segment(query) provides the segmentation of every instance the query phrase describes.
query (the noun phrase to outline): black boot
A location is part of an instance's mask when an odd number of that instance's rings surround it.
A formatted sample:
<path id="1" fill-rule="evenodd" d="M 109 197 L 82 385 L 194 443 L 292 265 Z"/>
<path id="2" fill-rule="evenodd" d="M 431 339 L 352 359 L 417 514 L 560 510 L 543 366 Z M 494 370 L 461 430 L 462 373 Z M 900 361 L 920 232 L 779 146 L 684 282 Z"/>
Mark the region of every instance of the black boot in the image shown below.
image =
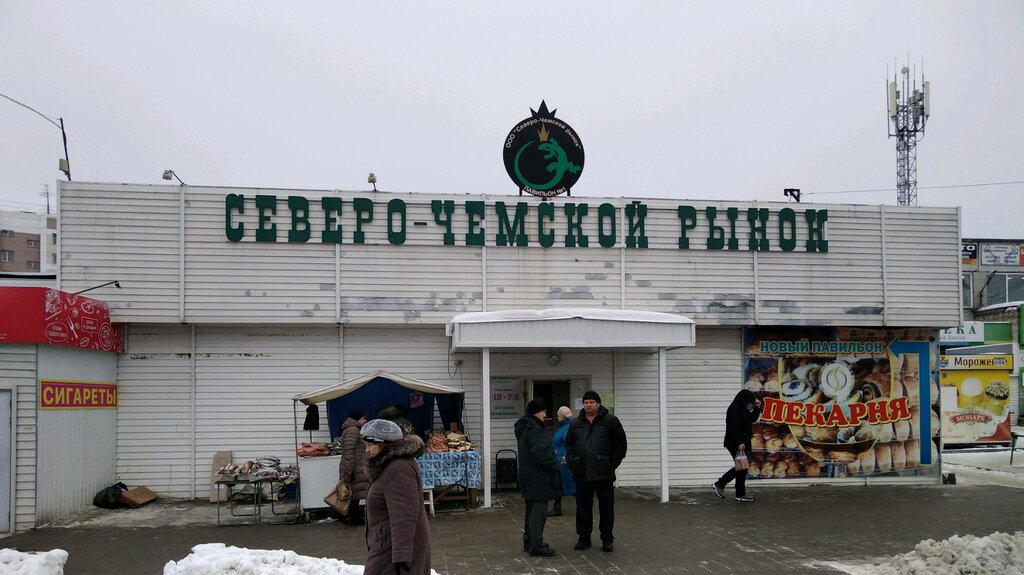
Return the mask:
<path id="1" fill-rule="evenodd" d="M 561 516 L 562 514 L 561 502 L 561 498 L 557 498 L 552 509 L 546 514 L 549 517 Z"/>

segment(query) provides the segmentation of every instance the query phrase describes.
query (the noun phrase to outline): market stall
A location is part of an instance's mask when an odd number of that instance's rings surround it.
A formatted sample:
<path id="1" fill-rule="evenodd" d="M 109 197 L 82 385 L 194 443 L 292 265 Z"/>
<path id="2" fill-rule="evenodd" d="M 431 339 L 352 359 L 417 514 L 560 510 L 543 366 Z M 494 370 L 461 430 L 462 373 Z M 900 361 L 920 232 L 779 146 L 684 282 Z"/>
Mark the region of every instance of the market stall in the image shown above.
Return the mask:
<path id="1" fill-rule="evenodd" d="M 449 452 L 447 444 L 443 449 L 435 442 L 430 452 L 420 458 L 424 487 L 441 489 L 446 494 L 452 493 L 453 486 L 460 486 L 474 494 L 480 483 L 480 457 L 478 452 L 468 450 L 470 446 L 460 432 L 464 390 L 408 377 L 381 370 L 377 370 L 340 383 L 293 397 L 293 414 L 295 422 L 295 441 L 300 480 L 300 502 L 303 510 L 325 507 L 322 498 L 338 480 L 337 457 L 303 457 L 298 455 L 299 437 L 298 404 L 309 406 L 325 403 L 332 437 L 340 435 L 341 424 L 346 414 L 353 408 L 362 409 L 370 420 L 383 408 L 395 404 L 402 405 L 419 433 L 425 433 L 435 425 L 435 404 L 442 433 L 453 433 L 453 450 Z"/>

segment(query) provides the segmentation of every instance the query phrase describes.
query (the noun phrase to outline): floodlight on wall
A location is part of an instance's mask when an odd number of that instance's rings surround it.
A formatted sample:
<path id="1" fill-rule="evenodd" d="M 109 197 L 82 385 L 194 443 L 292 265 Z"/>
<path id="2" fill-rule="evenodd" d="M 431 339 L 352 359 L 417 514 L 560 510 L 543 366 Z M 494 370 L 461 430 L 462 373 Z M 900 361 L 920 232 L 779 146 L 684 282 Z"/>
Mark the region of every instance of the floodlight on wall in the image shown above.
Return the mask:
<path id="1" fill-rule="evenodd" d="M 367 181 L 373 186 L 373 191 L 376 192 L 377 190 L 376 186 L 377 178 L 373 172 L 369 173 Z"/>
<path id="2" fill-rule="evenodd" d="M 180 185 L 186 185 L 177 175 L 173 170 L 164 170 L 162 175 L 162 179 L 168 181 L 172 180 L 172 177 L 178 181 L 179 181 Z"/>
<path id="3" fill-rule="evenodd" d="M 112 285 L 117 289 L 121 289 L 118 279 L 113 281 L 107 282 L 99 285 L 75 292 L 74 291 L 74 295 L 78 295 L 84 293 L 107 286 Z"/>

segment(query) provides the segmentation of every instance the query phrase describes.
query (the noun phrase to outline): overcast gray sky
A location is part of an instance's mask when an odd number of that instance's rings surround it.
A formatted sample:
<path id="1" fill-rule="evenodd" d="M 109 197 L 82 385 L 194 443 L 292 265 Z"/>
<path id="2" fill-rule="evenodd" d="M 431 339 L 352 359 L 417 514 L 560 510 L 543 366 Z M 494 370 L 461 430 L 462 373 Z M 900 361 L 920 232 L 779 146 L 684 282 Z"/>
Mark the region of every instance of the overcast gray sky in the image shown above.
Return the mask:
<path id="1" fill-rule="evenodd" d="M 802 188 L 806 203 L 896 204 L 896 142 L 887 137 L 886 74 L 908 63 L 931 82 L 931 118 L 917 152 L 920 206 L 962 206 L 964 236 L 1024 238 L 1024 113 L 1024 2 L 556 2 L 262 2 L 0 1 L 0 92 L 66 124 L 72 176 L 80 181 L 158 183 L 163 169 L 173 168 L 187 184 L 326 189 L 368 189 L 367 172 L 376 172 L 381 190 L 433 193 L 518 194 L 502 165 L 503 137 L 543 99 L 579 133 L 586 151 L 586 167 L 572 195 L 785 201 L 783 187 Z M 0 98 L 0 206 L 41 208 L 43 184 L 54 190 L 62 148 L 59 129 L 28 110 Z"/>

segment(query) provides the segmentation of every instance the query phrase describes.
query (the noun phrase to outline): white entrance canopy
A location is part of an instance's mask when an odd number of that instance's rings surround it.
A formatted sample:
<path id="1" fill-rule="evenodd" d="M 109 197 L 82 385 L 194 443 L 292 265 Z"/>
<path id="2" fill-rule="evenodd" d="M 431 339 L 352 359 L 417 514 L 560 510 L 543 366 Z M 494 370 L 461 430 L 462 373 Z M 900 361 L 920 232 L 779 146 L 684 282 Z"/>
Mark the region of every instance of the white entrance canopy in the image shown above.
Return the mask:
<path id="1" fill-rule="evenodd" d="M 482 366 L 482 418 L 483 426 L 482 481 L 484 488 L 484 508 L 491 505 L 490 460 L 491 454 L 490 379 L 490 352 L 547 349 L 623 350 L 636 353 L 658 352 L 661 486 L 661 502 L 668 502 L 667 366 L 667 349 L 695 345 L 695 324 L 692 319 L 674 314 L 597 308 L 553 308 L 541 310 L 514 310 L 468 313 L 455 316 L 446 326 L 446 333 L 451 339 L 451 352 L 480 350 Z"/>
<path id="2" fill-rule="evenodd" d="M 540 310 L 512 310 L 458 314 L 447 324 L 446 333 L 451 339 L 452 352 L 488 348 L 492 350 L 517 349 L 585 348 L 589 350 L 639 348 L 653 351 L 661 347 L 693 346 L 695 342 L 695 322 L 687 317 L 668 313 L 592 308 L 553 308 Z"/>

